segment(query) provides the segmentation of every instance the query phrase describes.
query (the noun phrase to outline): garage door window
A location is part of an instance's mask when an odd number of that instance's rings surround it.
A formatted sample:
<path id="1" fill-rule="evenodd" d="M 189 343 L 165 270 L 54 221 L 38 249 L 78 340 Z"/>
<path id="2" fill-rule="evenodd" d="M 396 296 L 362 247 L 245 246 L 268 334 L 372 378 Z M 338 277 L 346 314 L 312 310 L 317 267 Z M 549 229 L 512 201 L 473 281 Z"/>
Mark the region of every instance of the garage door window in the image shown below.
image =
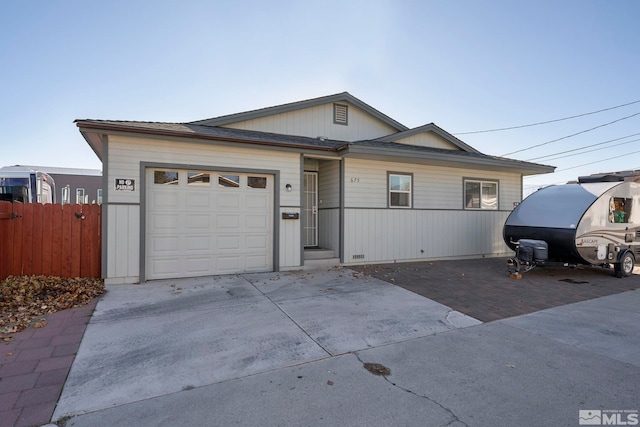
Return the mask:
<path id="1" fill-rule="evenodd" d="M 179 174 L 175 171 L 154 171 L 154 184 L 167 185 L 178 185 Z"/>
<path id="2" fill-rule="evenodd" d="M 249 188 L 260 189 L 265 189 L 267 186 L 267 178 L 265 177 L 261 177 L 249 176 L 248 179 L 248 186 Z"/>
<path id="3" fill-rule="evenodd" d="M 232 175 L 226 174 L 224 175 L 219 175 L 219 180 L 218 178 L 219 186 L 220 187 L 235 187 L 235 188 L 239 187 L 240 183 L 240 179 L 239 175 Z"/>
<path id="4" fill-rule="evenodd" d="M 210 174 L 202 172 L 188 172 L 188 186 L 210 186 Z"/>

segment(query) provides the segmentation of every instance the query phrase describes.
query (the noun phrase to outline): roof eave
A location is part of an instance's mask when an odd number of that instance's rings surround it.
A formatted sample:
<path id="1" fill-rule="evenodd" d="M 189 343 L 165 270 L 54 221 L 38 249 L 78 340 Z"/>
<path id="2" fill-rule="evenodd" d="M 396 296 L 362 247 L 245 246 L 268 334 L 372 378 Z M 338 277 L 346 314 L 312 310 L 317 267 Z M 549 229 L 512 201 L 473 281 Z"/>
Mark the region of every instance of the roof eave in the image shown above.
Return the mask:
<path id="1" fill-rule="evenodd" d="M 193 132 L 184 132 L 168 130 L 142 128 L 120 124 L 98 123 L 82 120 L 76 120 L 75 122 L 81 133 L 97 154 L 100 159 L 101 157 L 91 140 L 90 133 L 100 134 L 121 133 L 129 134 L 178 138 L 198 140 L 218 141 L 248 144 L 264 146 L 290 148 L 316 151 L 335 152 L 341 148 L 317 146 L 308 144 L 288 143 L 279 143 L 275 141 L 271 141 L 224 136 L 209 135 Z"/>
<path id="2" fill-rule="evenodd" d="M 389 142 L 396 142 L 401 139 L 427 132 L 432 132 L 456 146 L 464 151 L 481 154 L 478 150 L 465 143 L 461 140 L 433 123 L 430 123 L 425 125 L 394 134 L 389 135 L 376 139 L 376 141 Z"/>
<path id="3" fill-rule="evenodd" d="M 471 157 L 456 155 L 456 150 L 451 153 L 433 152 L 417 152 L 414 150 L 401 150 L 383 147 L 373 147 L 350 144 L 340 152 L 341 156 L 346 157 L 368 157 L 385 159 L 394 158 L 407 162 L 414 163 L 440 163 L 459 167 L 460 164 L 471 165 L 485 169 L 497 169 L 517 171 L 523 175 L 531 175 L 553 173 L 556 166 L 545 165 L 508 159 L 498 158 L 487 156 L 479 157 Z"/>
<path id="4" fill-rule="evenodd" d="M 270 107 L 259 109 L 202 120 L 190 122 L 192 124 L 210 126 L 222 126 L 243 121 L 259 118 L 271 115 L 279 114 L 334 102 L 348 102 L 354 105 L 399 131 L 404 131 L 409 130 L 409 128 L 346 92 L 336 94 L 327 96 Z"/>

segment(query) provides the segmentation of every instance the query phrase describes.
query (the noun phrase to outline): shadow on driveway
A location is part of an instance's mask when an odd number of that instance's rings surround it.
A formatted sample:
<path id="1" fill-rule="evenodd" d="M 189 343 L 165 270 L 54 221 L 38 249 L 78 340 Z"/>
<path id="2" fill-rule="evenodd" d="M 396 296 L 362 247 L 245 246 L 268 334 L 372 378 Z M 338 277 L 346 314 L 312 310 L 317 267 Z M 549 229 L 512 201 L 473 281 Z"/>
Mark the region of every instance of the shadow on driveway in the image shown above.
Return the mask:
<path id="1" fill-rule="evenodd" d="M 394 284 L 445 305 L 453 309 L 485 322 L 531 313 L 541 310 L 640 288 L 640 271 L 637 266 L 634 275 L 621 279 L 613 277 L 613 270 L 597 267 L 581 266 L 570 268 L 558 263 L 550 263 L 523 274 L 523 279 L 510 279 L 507 270 L 507 258 L 483 258 L 485 259 L 434 261 L 353 266 L 349 268 Z"/>

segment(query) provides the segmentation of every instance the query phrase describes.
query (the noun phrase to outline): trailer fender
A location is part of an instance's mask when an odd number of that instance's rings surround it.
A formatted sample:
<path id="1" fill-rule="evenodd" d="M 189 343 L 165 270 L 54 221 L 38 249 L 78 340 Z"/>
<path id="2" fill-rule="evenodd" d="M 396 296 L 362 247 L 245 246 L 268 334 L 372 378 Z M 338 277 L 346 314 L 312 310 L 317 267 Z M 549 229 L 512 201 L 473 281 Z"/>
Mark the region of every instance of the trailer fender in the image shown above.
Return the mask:
<path id="1" fill-rule="evenodd" d="M 632 251 L 626 249 L 622 249 L 618 255 L 616 264 L 614 264 L 615 276 L 619 278 L 624 277 L 630 276 L 633 272 L 635 265 L 635 257 Z"/>

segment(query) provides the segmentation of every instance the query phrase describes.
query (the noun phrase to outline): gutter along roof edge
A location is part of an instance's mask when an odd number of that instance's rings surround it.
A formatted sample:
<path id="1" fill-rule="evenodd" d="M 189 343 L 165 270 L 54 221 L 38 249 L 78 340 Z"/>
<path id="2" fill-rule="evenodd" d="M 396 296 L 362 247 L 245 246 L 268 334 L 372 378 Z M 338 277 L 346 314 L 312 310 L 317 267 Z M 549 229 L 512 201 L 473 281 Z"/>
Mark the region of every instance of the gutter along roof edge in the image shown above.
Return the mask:
<path id="1" fill-rule="evenodd" d="M 271 141 L 249 138 L 243 138 L 239 137 L 210 135 L 196 132 L 185 132 L 172 130 L 147 128 L 134 126 L 130 126 L 111 123 L 99 123 L 89 120 L 76 120 L 75 122 L 81 132 L 89 130 L 113 132 L 159 136 L 176 137 L 204 140 L 231 142 L 256 145 L 289 148 L 296 148 L 310 150 L 336 152 L 343 148 L 343 146 L 337 147 L 320 146 L 309 144 Z"/>

